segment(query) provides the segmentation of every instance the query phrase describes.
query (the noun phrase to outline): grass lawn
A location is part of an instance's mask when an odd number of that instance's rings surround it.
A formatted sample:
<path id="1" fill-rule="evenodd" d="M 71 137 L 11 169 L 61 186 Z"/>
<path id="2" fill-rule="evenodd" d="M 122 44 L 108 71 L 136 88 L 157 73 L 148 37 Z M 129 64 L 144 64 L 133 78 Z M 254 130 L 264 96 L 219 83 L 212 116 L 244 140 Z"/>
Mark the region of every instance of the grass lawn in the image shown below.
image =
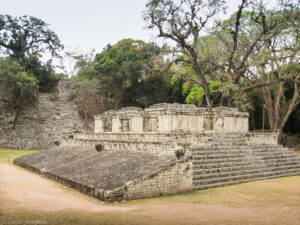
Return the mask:
<path id="1" fill-rule="evenodd" d="M 282 178 L 258 181 L 218 188 L 204 190 L 170 196 L 129 201 L 120 203 L 102 203 L 97 199 L 87 196 L 72 189 L 67 188 L 62 185 L 19 167 L 4 162 L 0 164 L 0 224 L 14 224 L 11 222 L 23 222 L 21 224 L 39 224 L 84 225 L 109 224 L 118 225 L 161 224 L 165 225 L 182 224 L 212 224 L 233 225 L 237 224 L 288 225 L 300 225 L 300 176 L 286 177 Z M 35 152 L 38 150 L 0 150 L 0 158 L 7 162 L 8 158 L 12 159 L 19 156 Z"/>
<path id="2" fill-rule="evenodd" d="M 8 162 L 12 163 L 15 158 L 25 155 L 34 153 L 42 150 L 40 149 L 31 149 L 27 150 L 17 149 L 12 149 L 4 148 L 0 147 L 0 162 Z"/>

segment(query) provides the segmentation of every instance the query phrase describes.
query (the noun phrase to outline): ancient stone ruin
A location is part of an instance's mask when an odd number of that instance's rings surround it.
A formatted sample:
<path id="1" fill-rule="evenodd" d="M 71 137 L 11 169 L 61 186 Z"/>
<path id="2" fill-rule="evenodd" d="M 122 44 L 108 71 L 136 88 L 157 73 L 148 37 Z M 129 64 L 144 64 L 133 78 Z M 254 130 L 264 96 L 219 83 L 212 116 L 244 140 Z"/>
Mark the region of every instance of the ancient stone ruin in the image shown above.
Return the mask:
<path id="1" fill-rule="evenodd" d="M 300 175 L 300 157 L 296 155 L 290 150 L 277 144 L 277 134 L 271 133 L 248 133 L 248 113 L 240 112 L 234 108 L 219 107 L 214 109 L 200 108 L 192 105 L 172 104 L 157 104 L 143 110 L 135 107 L 124 108 L 118 111 L 110 111 L 95 117 L 95 133 L 76 133 L 63 140 L 61 146 L 18 158 L 14 163 L 25 168 L 32 170 L 85 193 L 106 201 L 117 201 L 166 195 L 251 181 L 255 180 L 295 175 Z"/>
<path id="2" fill-rule="evenodd" d="M 87 131 L 79 116 L 75 103 L 69 100 L 70 95 L 76 87 L 75 83 L 71 80 L 61 80 L 54 92 L 49 94 L 45 93 L 40 93 L 38 97 L 38 102 L 33 106 L 29 106 L 22 110 L 17 124 L 16 129 L 11 129 L 14 116 L 14 110 L 5 105 L 5 97 L 0 93 L 0 146 L 4 147 L 25 149 L 44 148 L 49 148 L 54 145 L 59 144 L 64 137 L 67 136 L 76 131 L 81 132 Z"/>

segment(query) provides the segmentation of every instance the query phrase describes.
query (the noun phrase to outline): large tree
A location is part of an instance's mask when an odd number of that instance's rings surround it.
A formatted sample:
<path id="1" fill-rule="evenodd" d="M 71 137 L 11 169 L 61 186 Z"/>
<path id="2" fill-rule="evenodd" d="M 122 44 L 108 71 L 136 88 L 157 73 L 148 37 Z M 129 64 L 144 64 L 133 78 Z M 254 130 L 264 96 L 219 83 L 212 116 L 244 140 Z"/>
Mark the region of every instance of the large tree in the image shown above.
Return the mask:
<path id="1" fill-rule="evenodd" d="M 48 26 L 45 22 L 40 19 L 30 16 L 13 17 L 9 15 L 0 15 L 0 53 L 5 56 L 7 55 L 19 62 L 24 69 L 24 71 L 33 75 L 37 78 L 39 86 L 39 90 L 43 92 L 50 92 L 56 85 L 59 79 L 59 78 L 55 73 L 50 60 L 45 64 L 40 61 L 40 58 L 43 53 L 50 53 L 54 56 L 58 56 L 60 51 L 63 47 L 58 37 Z"/>
<path id="2" fill-rule="evenodd" d="M 54 56 L 58 56 L 59 50 L 63 48 L 63 47 L 57 35 L 53 31 L 48 28 L 48 24 L 42 20 L 32 16 L 13 17 L 9 15 L 0 15 L 0 50 L 4 53 L 13 57 L 19 60 L 23 59 L 27 56 L 34 54 L 38 55 L 45 52 L 50 52 Z"/>
<path id="3" fill-rule="evenodd" d="M 18 61 L 10 57 L 5 58 L 0 60 L 0 82 L 5 94 L 5 102 L 7 106 L 12 108 L 14 112 L 13 124 L 12 128 L 15 129 L 20 113 L 27 105 L 31 105 L 36 99 L 38 88 L 38 82 L 36 78 L 30 73 L 24 72 L 24 68 L 20 65 Z"/>
<path id="4" fill-rule="evenodd" d="M 209 83 L 201 66 L 198 59 L 202 53 L 198 48 L 198 40 L 202 32 L 204 32 L 207 27 L 208 23 L 212 22 L 212 18 L 218 13 L 224 10 L 224 5 L 225 1 L 221 0 L 174 0 L 176 1 L 168 0 L 150 0 L 146 6 L 146 9 L 144 13 L 144 18 L 148 23 L 148 28 L 158 30 L 158 36 L 172 41 L 177 44 L 176 51 L 182 53 L 187 57 L 182 59 L 185 63 L 190 64 L 199 77 L 200 83 L 204 90 L 205 94 L 206 103 L 208 107 L 212 107 L 212 104 L 209 87 Z"/>
<path id="5" fill-rule="evenodd" d="M 108 45 L 103 51 L 102 53 L 96 55 L 95 60 L 95 68 L 98 73 L 98 75 L 100 82 L 100 87 L 106 101 L 112 103 L 113 108 L 117 109 L 123 106 L 136 105 L 138 107 L 140 98 L 140 90 L 143 86 L 143 69 L 150 61 L 153 55 L 157 55 L 161 49 L 157 45 L 145 43 L 144 41 L 128 39 L 125 39 L 112 46 Z"/>
<path id="6" fill-rule="evenodd" d="M 254 87 L 259 87 L 263 95 L 264 101 L 265 102 L 264 106 L 267 112 L 270 125 L 272 132 L 278 132 L 280 136 L 285 125 L 293 111 L 300 102 L 300 63 L 299 54 L 300 46 L 299 39 L 300 35 L 299 31 L 300 27 L 300 11 L 296 5 L 289 4 L 282 11 L 270 12 L 267 15 L 267 19 L 271 19 L 280 24 L 280 29 L 264 42 L 262 46 L 262 51 L 254 57 L 251 58 L 251 63 L 252 65 L 248 70 L 249 75 L 247 80 L 249 84 L 248 90 Z"/>
<path id="7" fill-rule="evenodd" d="M 220 72 L 222 78 L 230 82 L 229 91 L 224 93 L 227 100 L 227 104 L 231 105 L 235 96 L 242 96 L 245 92 L 253 90 L 261 90 L 262 95 L 265 103 L 264 106 L 267 112 L 271 130 L 280 134 L 289 117 L 299 102 L 299 25 L 300 17 L 298 3 L 291 1 L 282 1 L 278 4 L 276 9 L 270 9 L 266 8 L 264 2 L 254 3 L 246 0 L 242 0 L 237 12 L 228 19 L 218 24 L 213 34 L 218 37 L 219 49 L 223 49 L 222 58 L 224 59 L 216 61 L 215 66 Z M 235 90 L 234 87 L 240 87 Z"/>
<path id="8" fill-rule="evenodd" d="M 9 15 L 0 15 L 0 55 L 9 56 L 1 60 L 0 65 L 0 81 L 4 89 L 5 95 L 6 93 L 8 106 L 13 108 L 15 115 L 14 114 L 13 128 L 15 128 L 20 113 L 24 108 L 26 106 L 34 103 L 37 99 L 36 98 L 38 91 L 45 92 L 50 92 L 56 85 L 60 78 L 55 73 L 50 60 L 45 64 L 40 61 L 40 58 L 43 53 L 50 53 L 54 56 L 58 56 L 59 50 L 63 48 L 58 37 L 53 31 L 48 28 L 48 24 L 37 18 L 30 16 L 13 17 Z"/>

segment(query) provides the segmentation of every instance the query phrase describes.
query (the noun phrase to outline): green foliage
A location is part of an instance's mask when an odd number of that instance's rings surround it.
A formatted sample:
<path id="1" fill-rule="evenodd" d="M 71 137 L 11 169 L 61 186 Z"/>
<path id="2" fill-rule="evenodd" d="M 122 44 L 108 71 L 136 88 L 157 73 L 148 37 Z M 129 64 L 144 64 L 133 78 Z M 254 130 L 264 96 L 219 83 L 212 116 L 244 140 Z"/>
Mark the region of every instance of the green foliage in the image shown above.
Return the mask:
<path id="1" fill-rule="evenodd" d="M 48 24 L 41 20 L 32 16 L 13 17 L 9 15 L 0 15 L 0 51 L 13 57 L 17 59 L 21 60 L 27 56 L 34 54 L 39 54 L 43 53 L 47 51 L 54 55 L 58 55 L 58 51 L 63 48 L 62 44 L 56 34 L 48 28 Z"/>
<path id="2" fill-rule="evenodd" d="M 296 76 L 299 76 L 300 72 L 300 64 L 299 62 L 297 63 L 290 63 L 282 67 L 282 72 L 286 74 L 288 80 L 292 80 L 298 77 Z"/>
<path id="3" fill-rule="evenodd" d="M 180 79 L 175 76 L 173 76 L 170 82 L 172 91 L 171 95 L 174 103 L 175 102 L 180 103 L 184 103 L 185 101 L 186 96 L 184 94 L 182 90 L 184 83 L 185 83 L 183 79 Z"/>
<path id="4" fill-rule="evenodd" d="M 15 114 L 13 124 L 13 129 L 15 128 L 19 115 L 21 111 L 25 106 L 33 103 L 36 99 L 36 95 L 38 87 L 38 81 L 35 76 L 29 73 L 25 72 L 23 67 L 15 60 L 9 57 L 1 60 L 0 67 L 0 82 L 3 86 L 6 96 L 7 94 L 6 102 L 8 106 L 14 108 Z"/>
<path id="5" fill-rule="evenodd" d="M 205 91 L 204 91 L 203 87 L 195 85 L 196 84 L 192 85 L 188 82 L 185 82 L 182 86 L 182 93 L 185 97 L 186 96 L 185 102 L 188 104 L 194 104 L 198 106 L 201 106 L 203 103 L 203 99 L 205 95 Z M 221 84 L 221 82 L 217 80 L 215 81 L 210 81 L 209 84 L 210 92 L 212 95 L 219 94 L 219 88 Z"/>
<path id="6" fill-rule="evenodd" d="M 6 58 L 1 60 L 0 69 L 0 81 L 4 84 L 4 88 L 6 89 L 16 98 L 23 93 L 32 93 L 33 95 L 34 91 L 38 88 L 38 81 L 35 76 L 30 73 L 24 72 L 24 68 L 16 61 L 9 57 Z"/>
<path id="7" fill-rule="evenodd" d="M 148 107 L 156 103 L 167 102 L 172 102 L 174 101 L 172 93 L 173 90 L 171 85 L 170 82 L 169 76 L 157 75 L 159 76 L 151 76 L 146 79 L 143 80 L 139 83 L 137 96 L 139 96 L 138 100 L 137 100 L 139 105 L 144 108 L 144 107 Z"/>
<path id="8" fill-rule="evenodd" d="M 24 58 L 23 63 L 24 70 L 28 73 L 32 74 L 37 79 L 39 87 L 39 92 L 43 92 L 48 93 L 52 91 L 56 86 L 60 79 L 60 77 L 59 76 L 55 74 L 55 72 L 51 63 L 51 61 L 49 61 L 45 64 L 39 61 L 38 57 L 36 55 L 32 55 L 32 56 Z"/>
<path id="9" fill-rule="evenodd" d="M 50 60 L 45 65 L 38 60 L 42 53 L 49 52 L 54 56 L 58 56 L 59 50 L 63 48 L 62 44 L 56 34 L 48 28 L 48 24 L 37 18 L 30 16 L 13 17 L 9 15 L 0 15 L 0 52 L 18 61 L 19 64 L 27 74 L 36 78 L 40 93 L 41 92 L 51 92 L 58 82 L 60 78 L 55 73 Z"/>
<path id="10" fill-rule="evenodd" d="M 192 87 L 187 97 L 186 98 L 186 103 L 191 104 L 196 104 L 194 105 L 200 106 L 202 104 L 203 98 L 205 94 L 204 89 L 202 87 L 198 87 L 194 86 L 196 87 Z"/>
<path id="11" fill-rule="evenodd" d="M 81 68 L 75 77 L 75 80 L 79 81 L 92 80 L 97 80 L 98 76 L 98 72 L 95 69 L 93 63 L 89 64 L 88 66 Z"/>
<path id="12" fill-rule="evenodd" d="M 145 100 L 145 94 L 142 94 L 141 87 L 148 91 L 153 89 L 150 84 L 152 82 L 157 83 L 153 79 L 148 85 L 143 79 L 142 69 L 145 65 L 150 62 L 152 56 L 159 54 L 159 47 L 153 44 L 148 44 L 140 40 L 124 39 L 113 46 L 109 46 L 104 49 L 102 53 L 96 55 L 95 60 L 95 69 L 99 75 L 100 83 L 100 88 L 106 99 L 114 102 L 114 108 L 118 108 L 122 106 L 135 105 L 148 105 L 153 100 Z"/>

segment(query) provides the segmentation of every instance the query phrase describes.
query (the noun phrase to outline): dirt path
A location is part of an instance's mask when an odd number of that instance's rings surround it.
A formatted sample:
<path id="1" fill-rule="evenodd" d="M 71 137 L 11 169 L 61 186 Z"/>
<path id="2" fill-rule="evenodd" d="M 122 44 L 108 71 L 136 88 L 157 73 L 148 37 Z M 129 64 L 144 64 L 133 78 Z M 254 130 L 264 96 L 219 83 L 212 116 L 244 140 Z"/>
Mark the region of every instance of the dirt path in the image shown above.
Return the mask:
<path id="1" fill-rule="evenodd" d="M 6 163 L 0 163 L 0 212 L 13 212 L 23 210 L 55 211 L 68 210 L 81 210 L 91 212 L 97 212 L 111 210 L 129 210 L 129 207 L 115 207 L 102 205 L 100 201 L 87 196 L 48 179 L 13 165 Z"/>
<path id="2" fill-rule="evenodd" d="M 229 225 L 233 224 L 292 225 L 300 224 L 300 176 L 254 182 L 226 187 L 195 192 L 179 195 L 169 196 L 144 200 L 138 200 L 115 204 L 103 204 L 98 200 L 90 197 L 33 173 L 24 169 L 8 163 L 0 163 L 0 224 L 6 222 L 39 220 L 46 221 L 50 224 L 61 225 L 97 225 L 101 224 L 126 225 L 145 225 L 162 224 L 169 225 L 216 224 Z"/>

